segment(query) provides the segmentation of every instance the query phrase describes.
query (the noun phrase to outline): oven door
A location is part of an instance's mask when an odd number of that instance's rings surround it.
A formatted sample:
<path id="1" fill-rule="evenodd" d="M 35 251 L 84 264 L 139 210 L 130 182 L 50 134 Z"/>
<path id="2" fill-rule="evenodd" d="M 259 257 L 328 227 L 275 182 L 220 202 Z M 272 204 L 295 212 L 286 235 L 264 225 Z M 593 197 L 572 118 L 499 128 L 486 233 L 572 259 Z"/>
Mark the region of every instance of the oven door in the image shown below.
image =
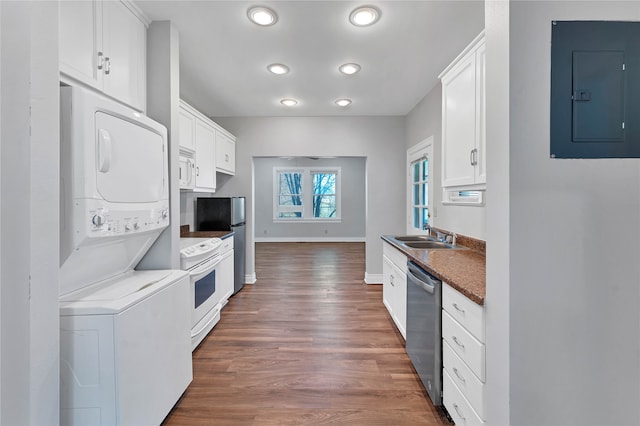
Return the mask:
<path id="1" fill-rule="evenodd" d="M 197 265 L 189 271 L 191 284 L 191 301 L 192 305 L 191 318 L 191 326 L 192 328 L 212 310 L 220 300 L 220 294 L 217 281 L 219 278 L 217 268 L 221 260 L 221 256 L 216 256 L 205 261 Z"/>

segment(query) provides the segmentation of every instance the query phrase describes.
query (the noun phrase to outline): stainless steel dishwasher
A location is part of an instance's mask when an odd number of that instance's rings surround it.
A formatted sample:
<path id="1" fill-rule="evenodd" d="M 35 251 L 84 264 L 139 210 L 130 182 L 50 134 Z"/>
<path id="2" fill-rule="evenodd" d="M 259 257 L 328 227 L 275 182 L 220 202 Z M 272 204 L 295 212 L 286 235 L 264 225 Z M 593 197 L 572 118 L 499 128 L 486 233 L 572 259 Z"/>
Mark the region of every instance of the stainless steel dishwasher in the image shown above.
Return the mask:
<path id="1" fill-rule="evenodd" d="M 441 281 L 431 275 L 412 261 L 408 261 L 407 266 L 407 306 L 406 351 L 428 394 L 435 406 L 442 406 L 442 365 L 441 308 L 442 303 L 441 292 Z"/>

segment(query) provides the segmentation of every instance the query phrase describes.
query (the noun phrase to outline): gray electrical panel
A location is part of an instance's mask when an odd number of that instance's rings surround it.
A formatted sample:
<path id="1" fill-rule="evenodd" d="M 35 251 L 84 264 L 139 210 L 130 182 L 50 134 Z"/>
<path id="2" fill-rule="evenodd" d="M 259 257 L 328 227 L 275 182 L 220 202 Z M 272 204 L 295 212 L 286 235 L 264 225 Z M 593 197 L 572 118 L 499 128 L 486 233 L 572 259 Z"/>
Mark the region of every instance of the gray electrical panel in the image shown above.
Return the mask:
<path id="1" fill-rule="evenodd" d="M 640 158 L 640 22 L 572 21 L 554 21 L 552 26 L 551 71 L 551 106 L 550 153 L 552 158 Z"/>

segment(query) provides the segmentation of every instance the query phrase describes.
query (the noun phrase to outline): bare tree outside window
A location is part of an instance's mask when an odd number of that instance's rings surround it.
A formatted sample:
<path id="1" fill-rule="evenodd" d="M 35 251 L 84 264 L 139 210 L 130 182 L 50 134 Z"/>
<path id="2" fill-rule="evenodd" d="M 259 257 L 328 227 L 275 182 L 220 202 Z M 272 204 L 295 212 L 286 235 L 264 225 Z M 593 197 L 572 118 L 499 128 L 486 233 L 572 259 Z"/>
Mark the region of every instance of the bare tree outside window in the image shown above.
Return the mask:
<path id="1" fill-rule="evenodd" d="M 335 216 L 336 212 L 336 173 L 313 173 L 313 218 L 330 218 Z"/>
<path id="2" fill-rule="evenodd" d="M 320 168 L 300 167 L 298 168 L 274 168 L 274 220 L 282 219 L 287 220 L 291 219 L 314 220 L 340 220 L 339 184 L 340 174 L 340 168 Z"/>

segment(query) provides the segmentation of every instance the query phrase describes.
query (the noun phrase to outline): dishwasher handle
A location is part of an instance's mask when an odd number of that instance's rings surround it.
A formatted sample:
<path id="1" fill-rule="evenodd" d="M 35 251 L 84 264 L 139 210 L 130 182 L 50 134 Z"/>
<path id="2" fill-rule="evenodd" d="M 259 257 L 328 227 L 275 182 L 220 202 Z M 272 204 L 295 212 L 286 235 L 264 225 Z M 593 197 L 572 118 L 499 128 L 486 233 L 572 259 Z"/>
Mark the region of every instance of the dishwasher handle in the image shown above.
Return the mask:
<path id="1" fill-rule="evenodd" d="M 434 277 L 412 261 L 408 261 L 407 264 L 407 273 L 408 277 L 411 277 L 413 282 L 420 287 L 430 293 L 434 292 L 435 288 L 441 284 L 440 280 Z"/>
<path id="2" fill-rule="evenodd" d="M 407 274 L 411 280 L 411 283 L 415 284 L 415 285 L 429 293 L 433 294 L 435 290 L 435 285 L 432 283 L 428 283 L 423 281 L 416 276 L 410 271 L 407 271 Z"/>

